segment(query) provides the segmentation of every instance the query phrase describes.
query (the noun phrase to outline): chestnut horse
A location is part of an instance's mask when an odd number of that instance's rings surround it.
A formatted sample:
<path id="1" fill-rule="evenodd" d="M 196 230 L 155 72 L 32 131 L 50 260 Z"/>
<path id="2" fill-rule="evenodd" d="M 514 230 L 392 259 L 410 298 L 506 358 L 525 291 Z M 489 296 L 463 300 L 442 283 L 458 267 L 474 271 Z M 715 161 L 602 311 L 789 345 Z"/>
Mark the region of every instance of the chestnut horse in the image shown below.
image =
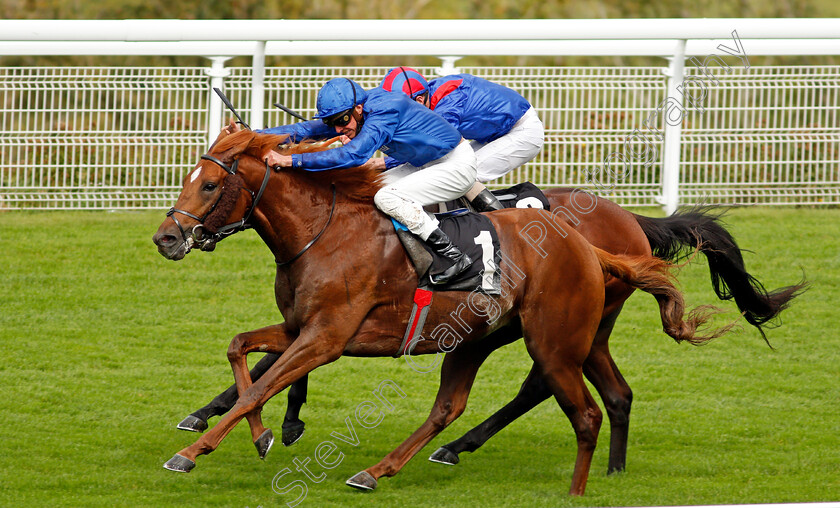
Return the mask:
<path id="1" fill-rule="evenodd" d="M 378 174 L 366 169 L 319 172 L 289 170 L 273 173 L 259 157 L 285 138 L 242 131 L 220 140 L 184 180 L 184 190 L 153 238 L 161 254 L 172 260 L 182 259 L 196 243 L 204 249 L 219 237 L 208 233 L 234 231 L 248 222 L 257 232 L 278 260 L 274 295 L 286 322 L 235 336 L 227 350 L 239 396 L 235 405 L 214 427 L 167 462 L 165 468 L 185 473 L 194 468 L 196 456 L 211 453 L 242 418 L 247 418 L 257 451 L 263 457 L 273 442 L 272 432 L 261 424 L 261 407 L 274 395 L 318 366 L 332 362 L 343 356 L 393 356 L 399 351 L 418 278 L 387 217 L 372 206 L 372 197 L 379 187 Z M 462 413 L 477 370 L 492 351 L 522 337 L 543 379 L 572 424 L 579 445 L 569 493 L 583 495 L 601 421 L 601 412 L 585 385 L 582 370 L 603 314 L 606 274 L 657 297 L 664 330 L 676 340 L 700 343 L 724 333 L 725 328 L 703 337 L 695 334 L 710 312 L 698 308 L 685 318 L 683 297 L 671 282 L 668 263 L 653 257 L 615 256 L 594 247 L 575 231 L 545 236 L 541 253 L 518 234 L 535 221 L 545 220 L 546 211 L 513 209 L 488 214 L 497 231 L 506 256 L 498 268 L 506 277 L 501 296 L 485 298 L 477 312 L 459 314 L 467 332 L 453 344 L 451 336 L 417 342 L 412 355 L 448 352 L 442 363 L 440 387 L 431 414 L 417 431 L 379 463 L 347 480 L 354 487 L 373 489 L 381 476 L 394 476 L 411 457 Z M 473 292 L 437 292 L 428 315 L 427 330 L 448 321 Z M 258 380 L 251 380 L 245 356 L 254 350 L 282 355 Z M 219 225 L 241 216 L 231 227 Z M 490 307 L 497 309 L 490 320 Z"/>
<path id="2" fill-rule="evenodd" d="M 714 291 L 721 300 L 733 300 L 747 321 L 767 340 L 763 327 L 775 319 L 806 286 L 804 282 L 770 291 L 747 271 L 740 249 L 732 236 L 719 221 L 721 212 L 709 207 L 680 212 L 668 218 L 650 218 L 631 213 L 608 200 L 567 188 L 553 188 L 545 191 L 555 217 L 565 222 L 559 226 L 565 230 L 574 229 L 595 246 L 610 253 L 657 257 L 675 263 L 687 253 L 697 249 L 707 257 Z M 600 395 L 610 421 L 610 447 L 607 473 L 625 470 L 632 392 L 611 356 L 608 342 L 615 323 L 624 303 L 635 289 L 619 279 L 611 278 L 606 282 L 606 298 L 601 320 L 589 354 L 583 365 L 584 373 Z M 549 397 L 552 393 L 541 377 L 535 364 L 513 401 L 460 438 L 442 447 L 429 458 L 436 462 L 456 464 L 460 452 L 473 452 L 504 427 Z M 201 432 L 207 429 L 207 419 L 226 413 L 238 399 L 236 387 L 232 385 L 206 405 L 189 415 L 178 425 L 179 429 Z M 283 425 L 282 443 L 289 446 L 303 434 L 304 424 L 298 416 L 306 398 L 307 380 L 305 376 L 291 385 L 288 395 L 288 406 Z M 277 359 L 279 355 L 268 354 L 251 369 L 251 377 L 257 380 Z"/>

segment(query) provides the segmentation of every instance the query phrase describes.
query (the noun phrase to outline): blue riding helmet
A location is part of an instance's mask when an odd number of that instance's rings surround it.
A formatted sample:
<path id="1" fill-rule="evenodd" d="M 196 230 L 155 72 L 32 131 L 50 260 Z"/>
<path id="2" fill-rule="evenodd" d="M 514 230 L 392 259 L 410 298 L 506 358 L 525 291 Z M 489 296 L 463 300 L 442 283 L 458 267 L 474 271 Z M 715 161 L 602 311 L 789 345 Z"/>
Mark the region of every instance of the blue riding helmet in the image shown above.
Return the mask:
<path id="1" fill-rule="evenodd" d="M 368 95 L 359 84 L 348 78 L 334 78 L 326 83 L 320 90 L 318 94 L 316 103 L 317 113 L 313 118 L 326 118 L 350 109 L 356 105 L 364 103 Z"/>
<path id="2" fill-rule="evenodd" d="M 429 86 L 427 81 L 424 76 L 414 69 L 409 67 L 400 66 L 389 70 L 382 82 L 381 81 L 380 86 L 387 91 L 401 91 L 413 99 L 429 91 Z"/>

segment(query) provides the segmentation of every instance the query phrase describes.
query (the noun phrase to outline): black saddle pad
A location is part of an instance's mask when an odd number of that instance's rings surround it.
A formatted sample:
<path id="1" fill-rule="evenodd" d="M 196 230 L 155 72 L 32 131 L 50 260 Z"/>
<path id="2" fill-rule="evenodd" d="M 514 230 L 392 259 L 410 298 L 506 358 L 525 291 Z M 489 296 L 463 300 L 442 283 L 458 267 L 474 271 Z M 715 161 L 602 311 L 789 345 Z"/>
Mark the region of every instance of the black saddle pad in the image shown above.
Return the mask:
<path id="1" fill-rule="evenodd" d="M 497 198 L 505 208 L 537 208 L 541 207 L 546 210 L 550 210 L 550 203 L 542 191 L 536 186 L 530 182 L 523 182 L 507 189 L 495 190 L 491 191 Z"/>
<path id="2" fill-rule="evenodd" d="M 546 210 L 550 210 L 550 203 L 541 190 L 536 186 L 530 182 L 524 182 L 506 189 L 492 190 L 491 192 L 497 197 L 504 208 L 537 208 L 541 207 Z M 439 206 L 440 211 L 445 212 L 463 208 L 471 208 L 465 197 L 460 199 L 451 201 L 444 203 Z"/>
<path id="3" fill-rule="evenodd" d="M 441 285 L 432 285 L 429 276 L 429 270 L 441 270 L 451 265 L 449 261 L 442 258 L 428 246 L 402 227 L 398 226 L 397 231 L 411 258 L 419 275 L 419 288 L 436 291 L 472 291 L 477 290 L 487 294 L 495 295 L 500 294 L 500 274 L 498 270 L 501 254 L 498 235 L 491 221 L 486 216 L 463 210 L 437 215 L 441 229 L 460 250 L 469 256 L 472 262 L 470 268 L 448 283 Z"/>

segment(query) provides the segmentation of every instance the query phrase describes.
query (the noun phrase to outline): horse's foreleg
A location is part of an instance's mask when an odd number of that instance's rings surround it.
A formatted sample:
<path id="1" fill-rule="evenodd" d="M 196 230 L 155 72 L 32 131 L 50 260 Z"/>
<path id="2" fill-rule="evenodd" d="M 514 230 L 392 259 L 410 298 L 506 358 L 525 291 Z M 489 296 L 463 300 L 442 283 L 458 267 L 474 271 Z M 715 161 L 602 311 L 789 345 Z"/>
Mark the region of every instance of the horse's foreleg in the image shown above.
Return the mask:
<path id="1" fill-rule="evenodd" d="M 217 448 L 226 435 L 233 429 L 240 420 L 250 413 L 257 411 L 274 395 L 318 366 L 334 361 L 341 356 L 344 345 L 334 341 L 327 343 L 310 338 L 298 337 L 295 341 L 292 337 L 283 335 L 276 327 L 269 327 L 274 333 L 262 335 L 267 350 L 272 352 L 287 347 L 281 360 L 272 365 L 264 375 L 245 389 L 232 409 L 211 429 L 204 434 L 192 445 L 180 451 L 163 466 L 168 469 L 181 472 L 189 472 L 195 465 L 195 460 L 198 455 L 208 454 Z M 237 358 L 236 365 L 237 388 L 243 382 L 247 382 L 247 368 Z M 272 338 L 279 341 L 288 340 L 288 344 L 277 344 L 268 342 Z M 240 340 L 247 338 L 244 333 Z"/>
<path id="2" fill-rule="evenodd" d="M 231 341 L 227 354 L 234 376 L 236 389 L 240 398 L 253 385 L 253 380 L 248 369 L 246 358 L 249 353 L 257 351 L 281 354 L 289 347 L 296 337 L 290 333 L 284 323 L 249 332 L 239 334 Z M 252 434 L 252 438 L 261 458 L 264 458 L 273 443 L 273 434 L 262 425 L 261 406 L 246 414 Z"/>
<path id="3" fill-rule="evenodd" d="M 458 454 L 465 451 L 472 452 L 481 447 L 484 443 L 509 424 L 532 409 L 552 395 L 551 391 L 543 380 L 538 368 L 535 364 L 529 373 L 520 390 L 514 399 L 482 423 L 466 433 L 460 438 L 441 447 L 430 457 L 430 461 L 453 465 L 459 462 Z"/>
<path id="4" fill-rule="evenodd" d="M 441 380 L 439 390 L 432 411 L 424 423 L 406 440 L 377 464 L 359 473 L 347 480 L 347 484 L 354 487 L 370 490 L 376 487 L 378 479 L 383 476 L 394 476 L 424 446 L 452 422 L 462 414 L 478 369 L 492 349 L 485 347 L 464 347 L 446 355 L 441 370 Z"/>
<path id="5" fill-rule="evenodd" d="M 290 446 L 299 440 L 305 429 L 305 424 L 299 417 L 302 406 L 305 402 L 308 389 L 308 375 L 294 382 L 289 389 L 287 409 L 282 428 L 282 441 L 285 446 Z M 208 404 L 192 413 L 178 424 L 177 429 L 203 433 L 208 427 L 208 421 L 211 417 L 223 415 L 233 407 L 238 398 L 238 391 L 234 383 L 223 392 L 218 395 Z M 252 382 L 260 378 L 270 366 L 274 364 L 281 355 L 268 353 L 249 371 Z"/>
<path id="6" fill-rule="evenodd" d="M 223 415 L 233 407 L 238 398 L 238 394 L 235 383 L 217 396 L 208 404 L 192 413 L 178 424 L 178 429 L 196 432 L 202 432 L 208 428 L 208 421 L 211 417 Z M 269 353 L 259 360 L 255 366 L 250 370 L 250 376 L 252 380 L 257 380 L 281 355 Z"/>
<path id="7" fill-rule="evenodd" d="M 285 446 L 290 446 L 299 440 L 303 433 L 305 428 L 304 422 L 298 417 L 302 406 L 306 401 L 308 386 L 308 376 L 305 376 L 291 384 L 288 395 L 287 409 L 282 427 L 282 441 Z"/>

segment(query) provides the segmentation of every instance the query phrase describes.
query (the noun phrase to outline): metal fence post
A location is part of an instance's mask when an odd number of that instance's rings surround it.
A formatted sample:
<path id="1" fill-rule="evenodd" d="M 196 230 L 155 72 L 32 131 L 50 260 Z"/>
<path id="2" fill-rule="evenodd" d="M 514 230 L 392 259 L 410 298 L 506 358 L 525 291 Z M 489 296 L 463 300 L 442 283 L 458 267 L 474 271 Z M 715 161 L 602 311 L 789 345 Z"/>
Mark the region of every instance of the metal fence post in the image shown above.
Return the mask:
<path id="1" fill-rule="evenodd" d="M 220 98 L 213 92 L 213 88 L 217 88 L 224 89 L 224 78 L 230 75 L 230 70 L 224 67 L 224 63 L 232 57 L 219 56 L 217 57 L 209 57 L 212 62 L 210 69 L 204 69 L 205 74 L 211 78 L 210 82 L 209 97 L 208 126 L 208 147 L 216 138 L 222 122 L 222 117 L 223 105 Z"/>
<path id="2" fill-rule="evenodd" d="M 686 40 L 679 40 L 676 47 L 674 56 L 669 58 L 670 63 L 668 68 L 665 72 L 668 77 L 666 103 L 663 111 L 665 120 L 664 149 L 662 172 L 662 190 L 661 203 L 666 214 L 670 215 L 675 212 L 679 204 L 680 151 L 681 147 L 681 129 L 685 111 L 683 107 L 683 102 L 677 88 L 684 81 L 684 71 Z M 671 122 L 672 100 L 676 103 L 673 107 L 678 107 L 680 111 L 679 120 Z"/>
<path id="3" fill-rule="evenodd" d="M 262 129 L 264 126 L 264 111 L 265 89 L 264 83 L 265 73 L 265 55 L 266 41 L 257 41 L 252 61 L 252 79 L 251 102 L 251 113 L 249 122 L 252 129 Z"/>
<path id="4" fill-rule="evenodd" d="M 441 67 L 435 70 L 439 76 L 445 76 L 459 73 L 459 69 L 455 65 L 456 61 L 462 58 L 461 56 L 437 56 L 441 61 Z"/>

